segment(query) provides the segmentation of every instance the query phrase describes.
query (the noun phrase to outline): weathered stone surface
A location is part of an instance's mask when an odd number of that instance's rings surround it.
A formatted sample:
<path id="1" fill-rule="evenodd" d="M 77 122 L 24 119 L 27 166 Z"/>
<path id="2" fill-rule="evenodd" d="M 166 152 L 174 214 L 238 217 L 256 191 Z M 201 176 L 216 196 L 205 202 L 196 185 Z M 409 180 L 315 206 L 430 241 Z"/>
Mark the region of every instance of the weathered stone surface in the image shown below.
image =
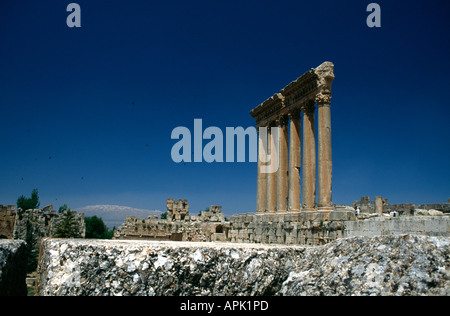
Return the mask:
<path id="1" fill-rule="evenodd" d="M 370 237 L 382 235 L 389 235 L 410 234 L 432 236 L 436 236 L 449 237 L 450 233 L 450 216 L 406 216 L 404 217 L 391 218 L 389 217 L 377 217 L 359 221 L 348 221 L 344 223 L 345 227 L 344 234 L 345 237 L 352 237 L 357 236 L 364 237 Z"/>
<path id="2" fill-rule="evenodd" d="M 172 221 L 182 221 L 187 217 L 189 216 L 189 205 L 186 200 L 178 199 L 179 200 L 171 199 L 167 199 L 167 204 L 166 202 L 167 210 L 167 220 Z"/>
<path id="3" fill-rule="evenodd" d="M 284 283 L 278 294 L 283 295 L 365 295 L 413 295 L 450 295 L 450 263 L 449 258 L 450 242 L 449 238 L 430 237 L 403 235 L 405 236 L 387 236 L 371 238 L 348 238 L 339 240 L 321 247 L 306 249 L 299 264 Z"/>
<path id="4" fill-rule="evenodd" d="M 306 247 L 297 247 L 216 243 L 195 243 L 136 241 L 105 241 L 48 239 L 44 241 L 40 261 L 37 294 L 42 295 L 272 295 L 278 291 L 292 267 L 296 265 Z"/>
<path id="5" fill-rule="evenodd" d="M 12 239 L 13 235 L 15 219 L 16 215 L 15 210 L 15 206 L 12 205 L 4 206 L 0 204 L 0 239 Z"/>
<path id="6" fill-rule="evenodd" d="M 26 267 L 25 242 L 18 240 L 0 240 L 0 296 L 26 296 L 27 292 L 26 287 Z"/>
<path id="7" fill-rule="evenodd" d="M 443 212 L 433 209 L 432 209 L 428 211 L 428 214 L 431 216 L 440 216 L 444 214 Z"/>
<path id="8" fill-rule="evenodd" d="M 232 242 L 241 243 L 241 242 L 258 243 L 271 243 L 293 245 L 321 245 L 332 241 L 338 238 L 344 237 L 344 222 L 355 218 L 353 212 L 327 212 L 316 211 L 312 212 L 291 213 L 279 214 L 244 214 L 232 216 L 230 220 L 231 224 L 230 237 Z"/>
<path id="9" fill-rule="evenodd" d="M 450 295 L 450 283 L 449 238 L 402 235 L 370 238 L 347 238 L 319 247 L 216 243 L 183 243 L 169 242 L 68 240 L 48 239 L 44 241 L 40 260 L 37 293 L 41 295 L 240 295 L 248 296 L 269 295 Z"/>

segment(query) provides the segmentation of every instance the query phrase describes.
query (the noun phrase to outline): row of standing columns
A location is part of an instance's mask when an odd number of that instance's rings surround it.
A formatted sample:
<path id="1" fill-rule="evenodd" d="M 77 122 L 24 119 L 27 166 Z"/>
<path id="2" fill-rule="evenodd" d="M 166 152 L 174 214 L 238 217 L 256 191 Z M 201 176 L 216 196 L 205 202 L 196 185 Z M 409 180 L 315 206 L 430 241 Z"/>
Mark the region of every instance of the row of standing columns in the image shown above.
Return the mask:
<path id="1" fill-rule="evenodd" d="M 276 172 L 268 173 L 262 172 L 264 165 L 258 158 L 257 209 L 257 213 L 293 212 L 322 210 L 327 211 L 332 211 L 332 171 L 330 98 L 321 99 L 309 102 L 269 123 L 268 127 L 278 127 L 278 168 Z M 268 128 L 268 153 L 273 154 L 276 142 L 275 134 Z M 317 102 L 317 156 L 316 153 L 315 110 Z M 259 142 L 260 148 L 264 141 L 260 134 Z M 317 204 L 316 200 L 316 186 L 318 191 Z"/>

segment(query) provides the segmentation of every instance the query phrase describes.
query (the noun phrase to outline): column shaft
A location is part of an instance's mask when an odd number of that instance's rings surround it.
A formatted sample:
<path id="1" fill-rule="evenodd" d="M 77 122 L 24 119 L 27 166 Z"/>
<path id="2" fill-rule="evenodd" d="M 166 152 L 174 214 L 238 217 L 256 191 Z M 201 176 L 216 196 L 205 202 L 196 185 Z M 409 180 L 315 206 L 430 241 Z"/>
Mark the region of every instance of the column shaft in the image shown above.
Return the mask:
<path id="1" fill-rule="evenodd" d="M 316 161 L 315 138 L 315 128 L 314 107 L 314 103 L 312 102 L 304 106 L 303 123 L 303 152 L 302 175 L 302 190 L 303 194 L 302 199 L 304 211 L 315 211 L 316 178 Z"/>
<path id="2" fill-rule="evenodd" d="M 332 210 L 332 161 L 331 138 L 331 127 L 330 106 L 330 102 L 322 102 L 318 104 L 318 206 L 320 210 Z"/>
<path id="3" fill-rule="evenodd" d="M 287 210 L 288 188 L 288 138 L 287 117 L 282 117 L 279 121 L 279 167 L 277 173 L 277 212 L 284 212 Z"/>
<path id="4" fill-rule="evenodd" d="M 275 167 L 277 164 L 277 154 L 275 141 L 275 137 L 271 127 L 269 127 L 268 132 L 268 140 L 270 160 L 270 170 L 266 174 L 267 179 L 266 188 L 266 212 L 273 213 L 276 211 L 276 204 L 277 200 L 276 199 L 276 177 L 277 173 Z"/>
<path id="5" fill-rule="evenodd" d="M 258 132 L 258 141 L 259 145 L 258 150 L 258 158 L 257 191 L 257 213 L 264 213 L 266 204 L 266 174 L 262 172 L 263 167 L 263 163 L 261 160 L 261 155 L 267 155 L 267 148 L 263 147 L 267 145 L 267 139 L 264 140 L 261 133 Z M 267 137 L 267 133 L 263 135 Z"/>
<path id="6" fill-rule="evenodd" d="M 289 151 L 289 184 L 288 211 L 293 212 L 299 212 L 301 207 L 300 202 L 301 187 L 300 186 L 300 175 L 301 157 L 300 134 L 301 123 L 300 122 L 300 110 L 296 110 L 298 111 L 290 116 L 290 128 Z"/>

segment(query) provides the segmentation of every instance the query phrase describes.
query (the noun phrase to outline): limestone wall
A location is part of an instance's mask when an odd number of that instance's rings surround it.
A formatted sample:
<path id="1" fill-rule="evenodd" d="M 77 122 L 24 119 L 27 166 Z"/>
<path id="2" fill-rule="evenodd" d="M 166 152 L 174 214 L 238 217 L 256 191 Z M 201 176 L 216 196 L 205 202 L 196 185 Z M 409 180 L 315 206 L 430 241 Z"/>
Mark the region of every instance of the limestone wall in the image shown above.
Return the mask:
<path id="1" fill-rule="evenodd" d="M 442 203 L 422 204 L 417 206 L 413 203 L 409 203 L 389 204 L 387 199 L 382 199 L 383 212 L 388 214 L 391 212 L 395 211 L 402 215 L 414 215 L 417 209 L 436 210 L 446 213 L 450 213 L 450 198 L 447 203 Z M 364 196 L 358 201 L 353 201 L 353 208 L 359 207 L 362 214 L 363 213 L 377 213 L 375 206 L 375 201 L 370 201 L 370 196 Z"/>
<path id="2" fill-rule="evenodd" d="M 168 241 L 192 241 L 197 242 L 202 241 L 206 242 L 213 241 L 227 241 L 229 238 L 229 222 L 221 221 L 205 221 L 205 217 L 187 217 L 182 221 L 175 221 L 163 220 L 152 217 L 145 219 L 137 218 L 133 216 L 129 216 L 121 226 L 115 231 L 114 238 L 126 240 L 132 239 L 143 240 Z"/>
<path id="3" fill-rule="evenodd" d="M 0 205 L 0 239 L 12 239 L 13 237 L 14 226 L 16 214 L 15 211 L 15 206 L 11 205 L 6 206 Z"/>
<path id="4" fill-rule="evenodd" d="M 322 245 L 337 239 L 344 237 L 345 221 L 350 220 L 355 218 L 353 212 L 344 212 L 309 212 L 278 214 L 245 214 L 232 216 L 230 220 L 231 224 L 231 229 L 230 233 L 231 241 L 237 243 L 243 242 L 254 243 L 279 244 L 294 245 L 298 244 L 307 245 Z"/>
<path id="5" fill-rule="evenodd" d="M 37 294 L 44 295 L 220 295 L 224 296 L 291 295 L 450 295 L 450 263 L 448 259 L 450 247 L 449 237 L 403 236 L 362 237 L 346 238 L 318 247 L 219 243 L 192 243 L 137 241 L 109 241 L 44 239 L 39 265 Z"/>
<path id="6" fill-rule="evenodd" d="M 26 287 L 26 265 L 25 242 L 18 240 L 0 240 L 0 296 L 26 296 L 27 292 Z"/>
<path id="7" fill-rule="evenodd" d="M 394 218 L 376 217 L 369 220 L 355 221 L 351 221 L 345 222 L 345 227 L 344 236 L 348 237 L 359 236 L 374 237 L 372 236 L 387 235 L 412 234 L 430 236 L 442 236 L 446 237 L 450 236 L 450 216 L 405 216 Z"/>
<path id="8" fill-rule="evenodd" d="M 319 212 L 304 212 L 296 214 L 266 214 L 262 215 L 250 214 L 236 215 L 231 217 L 231 225 L 230 236 L 232 242 L 297 245 L 322 245 L 333 241 L 339 238 L 358 236 L 366 236 L 370 237 L 384 235 L 412 234 L 428 236 L 437 236 L 450 237 L 450 216 L 403 216 L 394 218 L 382 217 L 373 217 L 363 220 L 356 219 L 352 212 L 332 212 L 328 214 Z"/>

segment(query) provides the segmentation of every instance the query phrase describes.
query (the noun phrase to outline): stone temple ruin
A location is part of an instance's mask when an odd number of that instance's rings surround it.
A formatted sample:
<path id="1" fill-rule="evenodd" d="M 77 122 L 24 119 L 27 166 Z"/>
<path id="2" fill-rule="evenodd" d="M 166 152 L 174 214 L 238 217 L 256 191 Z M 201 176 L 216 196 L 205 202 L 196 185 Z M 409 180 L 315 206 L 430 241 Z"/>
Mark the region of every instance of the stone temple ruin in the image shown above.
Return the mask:
<path id="1" fill-rule="evenodd" d="M 225 241 L 229 240 L 229 235 L 230 225 L 225 219 L 221 206 L 211 206 L 208 211 L 201 212 L 200 216 L 191 216 L 189 213 L 189 205 L 186 200 L 180 199 L 167 199 L 167 214 L 166 219 L 160 219 L 156 216 L 150 216 L 146 219 L 139 219 L 133 216 L 127 217 L 125 223 L 116 230 L 114 235 L 114 239 L 128 239 L 149 240 L 172 241 Z"/>
<path id="2" fill-rule="evenodd" d="M 409 203 L 390 205 L 387 199 L 377 196 L 373 202 L 367 196 L 349 206 L 332 204 L 331 120 L 330 115 L 331 85 L 334 78 L 333 63 L 325 62 L 316 69 L 312 69 L 251 111 L 258 127 L 278 127 L 279 133 L 268 132 L 268 143 L 259 135 L 259 146 L 273 155 L 276 142 L 279 167 L 276 172 L 267 172 L 262 161 L 258 159 L 256 213 L 234 215 L 227 222 L 220 206 L 212 206 L 197 216 L 190 215 L 188 200 L 167 199 L 167 219 L 150 216 L 145 220 L 130 216 L 114 233 L 116 241 L 42 238 L 35 294 L 44 295 L 303 295 L 412 295 L 420 294 L 449 295 L 448 278 L 449 266 L 448 262 L 450 221 L 450 199 L 445 203 L 416 205 Z M 51 206 L 42 210 L 15 211 L 13 206 L 0 207 L 0 239 L 23 239 L 19 240 L 0 240 L 0 293 L 24 295 L 25 273 L 12 270 L 24 262 L 24 240 L 31 230 L 41 237 L 49 237 L 58 218 Z M 171 243 L 150 241 L 226 241 L 229 243 Z M 16 290 L 3 284 L 23 284 Z M 306 247 L 298 245 L 323 245 L 323 247 Z M 356 216 L 355 208 L 360 208 L 361 215 Z M 374 271 L 383 273 L 374 277 Z M 393 212 L 401 216 L 389 216 Z"/>
<path id="3" fill-rule="evenodd" d="M 37 209 L 23 210 L 20 208 L 16 210 L 14 205 L 10 205 L 6 206 L 0 205 L 0 239 L 11 239 L 27 241 L 30 245 L 32 251 L 38 253 L 42 239 L 55 236 L 56 227 L 60 221 L 63 214 L 57 214 L 52 205 L 48 205 L 42 209 Z M 86 226 L 85 226 L 83 213 L 77 213 L 75 218 L 78 223 L 78 235 L 84 238 Z"/>
<path id="4" fill-rule="evenodd" d="M 385 212 L 393 210 L 399 212 L 405 208 L 390 205 L 381 197 L 376 197 L 374 203 L 367 203 L 366 199 L 353 205 L 364 207 L 364 213 L 374 213 L 381 217 L 374 225 L 354 225 L 358 219 L 355 215 L 355 207 L 332 204 L 332 161 L 330 104 L 331 100 L 331 86 L 335 77 L 333 63 L 325 62 L 316 68 L 310 70 L 255 108 L 250 113 L 255 120 L 258 128 L 267 127 L 267 134 L 259 132 L 259 156 L 258 163 L 256 213 L 235 215 L 231 217 L 231 242 L 322 245 L 343 237 L 398 233 L 412 233 L 436 236 L 448 236 L 448 218 L 418 219 L 414 224 L 408 219 L 395 222 L 384 221 Z M 270 154 L 270 160 L 276 160 L 279 168 L 274 172 L 268 169 L 263 154 Z M 278 127 L 278 134 L 272 131 L 271 127 Z M 402 215 L 415 213 L 406 213 L 401 211 Z"/>
<path id="5" fill-rule="evenodd" d="M 259 143 L 260 156 L 258 160 L 257 205 L 257 214 L 309 211 L 332 211 L 332 169 L 330 105 L 331 99 L 331 85 L 334 78 L 334 65 L 330 62 L 325 62 L 318 67 L 309 71 L 251 111 L 251 115 L 255 118 L 257 127 L 278 127 L 279 131 L 278 140 L 270 128 L 268 132 L 269 141 L 265 142 L 260 132 Z M 268 144 L 268 152 L 272 153 L 277 140 L 279 142 L 278 157 L 279 168 L 277 172 L 267 173 L 262 172 L 264 166 L 261 159 L 261 151 L 264 143 Z M 316 104 L 318 128 L 315 132 L 316 110 Z M 316 203 L 316 187 L 317 186 L 318 198 Z M 300 171 L 302 183 L 300 187 Z M 316 140 L 317 142 L 317 156 L 316 153 Z"/>
<path id="6" fill-rule="evenodd" d="M 332 203 L 332 166 L 330 105 L 331 101 L 331 85 L 334 79 L 334 65 L 330 62 L 325 62 L 318 67 L 307 72 L 251 111 L 250 113 L 255 120 L 257 128 L 268 127 L 268 141 L 263 133 L 259 132 L 259 153 L 257 179 L 257 193 L 256 214 L 245 214 L 233 216 L 231 222 L 233 227 L 231 237 L 233 242 L 246 242 L 320 245 L 344 236 L 343 222 L 354 219 L 354 213 L 346 210 L 337 211 Z M 277 160 L 278 166 L 277 171 L 268 171 L 261 158 L 262 151 L 271 154 L 271 160 Z M 278 136 L 272 131 L 272 127 L 278 127 Z"/>
<path id="7" fill-rule="evenodd" d="M 179 221 L 184 220 L 186 216 L 189 216 L 189 205 L 186 200 L 184 200 L 180 199 L 176 201 L 175 199 L 167 199 L 167 220 L 170 221 Z"/>
<path id="8" fill-rule="evenodd" d="M 48 205 L 42 209 L 37 209 L 23 210 L 20 208 L 16 210 L 15 205 L 10 205 L 6 206 L 0 205 L 0 239 L 18 239 L 25 240 L 27 235 L 31 233 L 36 236 L 37 243 L 43 238 L 48 237 L 52 237 L 54 233 L 56 225 L 60 220 L 62 214 L 57 214 L 52 205 Z M 82 213 L 76 214 L 76 219 L 79 223 L 79 235 L 83 237 L 85 236 L 85 231 L 84 214 Z"/>

